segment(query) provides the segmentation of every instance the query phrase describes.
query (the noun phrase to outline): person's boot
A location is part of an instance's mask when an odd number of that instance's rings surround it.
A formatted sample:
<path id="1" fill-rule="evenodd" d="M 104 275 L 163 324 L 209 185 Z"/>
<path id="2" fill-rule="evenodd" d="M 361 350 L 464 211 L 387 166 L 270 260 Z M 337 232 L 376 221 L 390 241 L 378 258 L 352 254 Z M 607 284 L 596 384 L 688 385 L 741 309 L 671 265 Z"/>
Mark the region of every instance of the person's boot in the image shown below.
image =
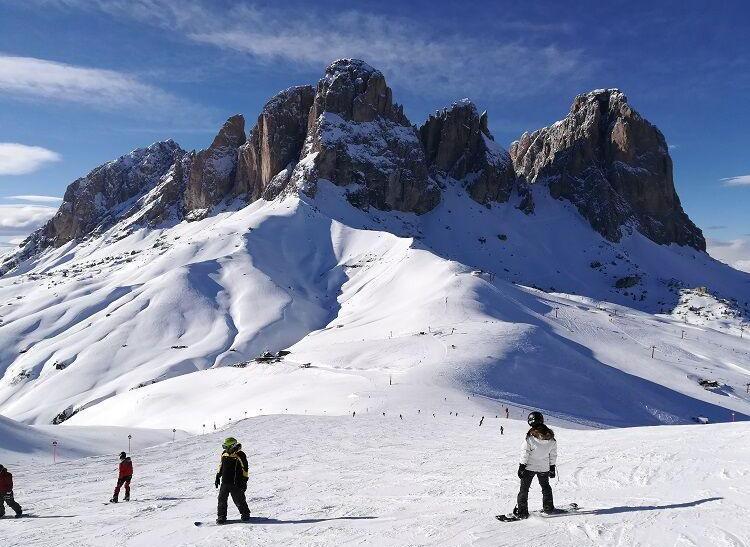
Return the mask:
<path id="1" fill-rule="evenodd" d="M 22 510 L 21 512 L 16 513 L 15 516 L 16 519 L 24 517 L 23 516 Z"/>
<path id="2" fill-rule="evenodd" d="M 113 496 L 110 500 L 110 503 L 118 503 L 118 499 L 117 496 Z"/>
<path id="3" fill-rule="evenodd" d="M 217 525 L 221 525 L 226 524 L 227 520 L 226 518 L 221 518 L 221 517 L 216 519 L 216 523 Z"/>
<path id="4" fill-rule="evenodd" d="M 516 505 L 513 510 L 513 514 L 516 518 L 523 519 L 527 519 L 529 516 L 528 510 L 520 510 Z"/>
<path id="5" fill-rule="evenodd" d="M 249 522 L 251 517 L 250 518 L 250 514 L 246 514 L 241 516 L 241 521 L 245 522 Z"/>
<path id="6" fill-rule="evenodd" d="M 126 494 L 123 499 L 123 501 L 127 501 L 126 502 L 130 501 L 130 495 L 128 494 Z"/>

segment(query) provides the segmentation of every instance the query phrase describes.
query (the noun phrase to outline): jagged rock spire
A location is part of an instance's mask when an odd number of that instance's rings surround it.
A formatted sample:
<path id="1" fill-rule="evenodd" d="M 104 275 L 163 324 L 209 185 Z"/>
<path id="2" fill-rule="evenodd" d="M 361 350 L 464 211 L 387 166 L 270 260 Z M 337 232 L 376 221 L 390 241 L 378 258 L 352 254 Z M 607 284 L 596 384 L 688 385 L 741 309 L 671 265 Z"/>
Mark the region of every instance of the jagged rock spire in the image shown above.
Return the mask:
<path id="1" fill-rule="evenodd" d="M 574 203 L 595 229 L 612 241 L 620 240 L 625 226 L 632 226 L 657 243 L 677 243 L 705 251 L 705 238 L 683 210 L 673 184 L 672 163 L 664 137 L 660 131 L 631 108 L 624 93 L 617 89 L 600 89 L 576 97 L 566 118 L 550 126 L 524 135 L 511 145 L 510 152 L 516 172 L 530 183 L 542 182 L 548 185 L 553 197 L 566 199 Z"/>

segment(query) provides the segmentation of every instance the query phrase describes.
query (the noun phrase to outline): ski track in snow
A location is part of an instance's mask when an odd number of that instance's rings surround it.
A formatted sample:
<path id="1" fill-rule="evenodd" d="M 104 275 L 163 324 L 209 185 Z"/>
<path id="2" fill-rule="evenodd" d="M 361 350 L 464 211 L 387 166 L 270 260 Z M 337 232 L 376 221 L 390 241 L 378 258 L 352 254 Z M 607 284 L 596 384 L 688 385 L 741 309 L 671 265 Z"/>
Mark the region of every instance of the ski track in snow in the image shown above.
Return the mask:
<path id="1" fill-rule="evenodd" d="M 517 462 L 526 423 L 489 416 L 479 428 L 474 402 L 453 403 L 462 407 L 457 418 L 440 408 L 435 418 L 429 413 L 406 413 L 402 421 L 395 412 L 344 417 L 265 416 L 244 420 L 224 430 L 134 452 L 133 502 L 105 505 L 116 477 L 116 456 L 108 455 L 56 464 L 35 463 L 15 470 L 16 497 L 36 519 L 2 521 L 4 545 L 48 546 L 99 545 L 145 546 L 228 545 L 367 545 L 582 546 L 746 545 L 750 532 L 750 477 L 746 464 L 750 455 L 747 424 L 587 430 L 555 429 L 560 447 L 559 476 L 552 484 L 557 505 L 578 502 L 581 511 L 551 517 L 535 516 L 524 522 L 498 524 L 493 515 L 511 510 L 517 487 Z M 214 522 L 216 494 L 213 481 L 222 438 L 228 435 L 239 437 L 251 463 L 247 495 L 254 522 L 221 526 L 193 527 L 193 521 Z M 530 508 L 541 506 L 541 495 L 536 482 L 531 489 Z M 230 501 L 230 518 L 238 517 Z M 506 435 L 498 435 L 502 423 Z"/>

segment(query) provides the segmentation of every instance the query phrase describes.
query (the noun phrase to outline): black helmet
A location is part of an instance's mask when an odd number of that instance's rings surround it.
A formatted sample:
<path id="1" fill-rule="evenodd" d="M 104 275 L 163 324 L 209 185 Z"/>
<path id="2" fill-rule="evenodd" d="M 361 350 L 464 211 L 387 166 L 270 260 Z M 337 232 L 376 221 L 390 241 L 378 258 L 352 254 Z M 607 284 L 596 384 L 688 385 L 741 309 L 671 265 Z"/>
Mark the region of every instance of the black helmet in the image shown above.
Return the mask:
<path id="1" fill-rule="evenodd" d="M 126 454 L 125 452 L 121 452 L 119 456 L 120 459 L 123 460 L 126 458 Z"/>
<path id="2" fill-rule="evenodd" d="M 540 425 L 544 423 L 544 417 L 540 412 L 534 411 L 528 415 L 527 421 L 530 426 L 535 426 Z"/>

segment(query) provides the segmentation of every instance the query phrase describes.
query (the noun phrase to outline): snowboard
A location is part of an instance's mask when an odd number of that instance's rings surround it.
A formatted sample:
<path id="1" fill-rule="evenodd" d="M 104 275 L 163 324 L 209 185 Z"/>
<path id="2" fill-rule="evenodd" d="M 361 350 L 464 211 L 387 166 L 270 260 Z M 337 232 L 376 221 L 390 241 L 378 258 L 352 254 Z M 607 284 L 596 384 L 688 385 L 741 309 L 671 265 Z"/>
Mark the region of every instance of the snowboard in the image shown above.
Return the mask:
<path id="1" fill-rule="evenodd" d="M 251 524 L 252 520 L 248 521 L 244 521 L 240 519 L 228 519 L 225 523 L 221 524 L 217 524 L 216 522 L 202 521 L 195 521 L 194 524 L 196 527 L 211 526 L 224 526 L 232 524 Z"/>
<path id="2" fill-rule="evenodd" d="M 578 511 L 580 507 L 577 503 L 571 503 L 565 506 L 555 508 L 554 512 L 550 514 L 543 513 L 542 511 L 534 511 L 530 512 L 530 515 L 540 516 L 546 518 L 557 515 Z M 512 514 L 507 514 L 496 515 L 496 519 L 501 522 L 514 522 L 524 520 L 516 516 Z"/>

